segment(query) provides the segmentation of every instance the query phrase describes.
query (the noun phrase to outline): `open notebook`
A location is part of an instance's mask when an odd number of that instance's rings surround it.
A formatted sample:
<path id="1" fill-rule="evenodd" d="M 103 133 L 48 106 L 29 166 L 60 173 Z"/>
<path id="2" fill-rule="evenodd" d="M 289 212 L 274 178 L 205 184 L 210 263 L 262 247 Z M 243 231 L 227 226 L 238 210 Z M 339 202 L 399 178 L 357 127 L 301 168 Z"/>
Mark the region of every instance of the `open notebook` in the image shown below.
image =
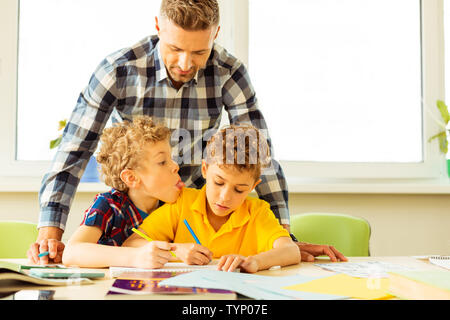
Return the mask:
<path id="1" fill-rule="evenodd" d="M 207 265 L 188 265 L 184 263 L 180 262 L 169 262 L 165 264 L 163 268 L 157 269 L 145 269 L 141 268 L 121 267 L 110 267 L 110 276 L 115 279 L 125 272 L 150 272 L 154 271 L 163 272 L 188 272 L 200 270 L 217 270 L 217 265 L 219 260 L 213 260 Z"/>
<path id="2" fill-rule="evenodd" d="M 450 256 L 430 256 L 429 258 L 429 262 L 433 264 L 447 269 L 450 270 Z"/>

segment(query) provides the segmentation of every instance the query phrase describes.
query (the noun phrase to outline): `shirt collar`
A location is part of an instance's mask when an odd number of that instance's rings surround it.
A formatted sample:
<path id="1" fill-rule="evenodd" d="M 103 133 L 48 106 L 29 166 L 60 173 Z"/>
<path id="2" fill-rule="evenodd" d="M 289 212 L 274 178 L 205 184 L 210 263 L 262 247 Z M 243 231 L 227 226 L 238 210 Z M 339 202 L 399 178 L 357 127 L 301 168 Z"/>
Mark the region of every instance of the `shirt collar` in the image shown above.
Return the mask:
<path id="1" fill-rule="evenodd" d="M 233 212 L 228 220 L 225 224 L 227 230 L 231 231 L 232 228 L 240 227 L 246 223 L 250 218 L 250 215 L 247 204 L 247 200 L 245 200 L 242 205 Z M 206 193 L 206 185 L 204 185 L 198 194 L 197 197 L 191 206 L 191 211 L 196 212 L 203 215 L 205 222 L 207 219 L 206 208 L 207 204 Z"/>
<path id="2" fill-rule="evenodd" d="M 158 41 L 155 48 L 155 69 L 156 75 L 155 73 L 156 81 L 160 82 L 167 78 L 168 81 L 170 81 L 167 74 L 167 70 L 166 69 L 160 53 L 160 42 Z"/>
<path id="3" fill-rule="evenodd" d="M 164 64 L 164 62 L 161 55 L 160 48 L 160 42 L 158 41 L 155 48 L 156 55 L 155 56 L 155 65 L 156 81 L 159 82 L 163 81 L 165 79 L 170 82 L 171 81 L 169 77 L 168 76 L 167 70 Z M 198 82 L 198 73 L 204 69 L 199 69 L 194 76 L 189 82 L 191 84 L 195 84 L 195 86 Z"/>

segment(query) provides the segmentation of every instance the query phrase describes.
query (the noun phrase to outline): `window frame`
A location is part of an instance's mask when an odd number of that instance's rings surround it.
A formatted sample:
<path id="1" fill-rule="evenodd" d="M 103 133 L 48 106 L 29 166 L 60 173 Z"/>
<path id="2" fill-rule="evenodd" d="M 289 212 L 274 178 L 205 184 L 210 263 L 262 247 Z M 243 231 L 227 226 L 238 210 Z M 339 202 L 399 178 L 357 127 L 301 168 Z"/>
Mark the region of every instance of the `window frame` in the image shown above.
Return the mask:
<path id="1" fill-rule="evenodd" d="M 444 100 L 445 87 L 444 82 L 444 39 L 443 16 L 443 0 L 428 0 L 421 2 L 422 85 L 422 95 L 423 99 L 422 108 L 422 137 L 424 162 L 418 163 L 347 163 L 284 161 L 280 162 L 289 184 L 293 184 L 305 178 L 374 179 L 435 179 L 447 176 L 445 155 L 440 152 L 437 140 L 429 144 L 428 139 L 440 130 L 433 118 L 440 116 L 435 105 L 437 99 Z M 4 49 L 0 51 L 0 105 L 4 115 L 0 119 L 0 133 L 3 137 L 0 141 L 0 146 L 2 153 L 0 160 L 0 176 L 15 176 L 42 177 L 50 166 L 50 161 L 16 161 L 17 115 L 17 66 L 18 48 L 19 0 L 3 0 L 0 12 L 0 32 L 2 36 Z M 248 66 L 249 0 L 219 0 L 221 11 L 221 29 L 218 40 L 227 50 L 236 56 Z M 428 110 L 423 105 L 431 106 Z"/>
<path id="2" fill-rule="evenodd" d="M 16 122 L 17 118 L 17 76 L 18 70 L 17 65 L 18 53 L 19 9 L 19 0 L 3 0 L 0 12 L 0 30 L 3 41 L 2 46 L 4 46 L 0 52 L 0 104 L 3 116 L 0 119 L 0 147 L 2 151 L 2 155 L 0 158 L 0 176 L 15 176 L 42 177 L 50 165 L 50 161 L 20 161 L 16 160 L 16 152 L 17 130 Z"/>

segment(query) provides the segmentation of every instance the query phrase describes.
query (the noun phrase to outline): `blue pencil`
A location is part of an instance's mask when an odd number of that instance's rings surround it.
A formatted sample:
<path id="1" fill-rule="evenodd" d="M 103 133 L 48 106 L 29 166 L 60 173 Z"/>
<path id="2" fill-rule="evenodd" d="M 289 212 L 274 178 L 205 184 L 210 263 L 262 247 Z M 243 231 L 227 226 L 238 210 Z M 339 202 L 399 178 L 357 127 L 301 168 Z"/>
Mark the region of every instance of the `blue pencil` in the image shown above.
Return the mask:
<path id="1" fill-rule="evenodd" d="M 38 255 L 39 258 L 50 254 L 48 253 L 50 252 L 46 251 L 41 253 Z"/>
<path id="2" fill-rule="evenodd" d="M 201 245 L 200 241 L 199 240 L 192 229 L 188 223 L 186 219 L 184 219 L 184 223 L 195 240 L 197 244 Z"/>

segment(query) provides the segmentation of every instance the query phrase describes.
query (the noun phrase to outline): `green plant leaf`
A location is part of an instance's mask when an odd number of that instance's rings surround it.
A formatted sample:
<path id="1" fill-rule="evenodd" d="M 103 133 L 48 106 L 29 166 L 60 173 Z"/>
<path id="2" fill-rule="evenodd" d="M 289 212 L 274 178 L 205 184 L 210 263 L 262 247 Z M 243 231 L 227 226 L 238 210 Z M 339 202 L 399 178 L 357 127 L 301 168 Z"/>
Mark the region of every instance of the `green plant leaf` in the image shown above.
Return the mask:
<path id="1" fill-rule="evenodd" d="M 59 136 L 59 137 L 51 141 L 50 142 L 50 149 L 56 148 L 61 143 L 62 137 L 63 136 Z"/>
<path id="2" fill-rule="evenodd" d="M 431 137 L 428 141 L 431 142 L 433 139 L 438 138 L 439 142 L 439 147 L 442 153 L 447 154 L 448 150 L 448 143 L 446 131 L 442 131 L 437 134 Z"/>
<path id="3" fill-rule="evenodd" d="M 448 124 L 450 119 L 450 115 L 448 109 L 448 108 L 444 102 L 440 100 L 437 101 L 437 106 L 446 125 Z"/>
<path id="4" fill-rule="evenodd" d="M 439 138 L 439 142 L 440 150 L 445 154 L 447 154 L 448 150 L 448 142 L 445 132 L 444 135 L 440 135 Z"/>
<path id="5" fill-rule="evenodd" d="M 434 139 L 435 139 L 444 134 L 445 134 L 445 131 L 442 131 L 438 133 L 430 138 L 429 138 L 428 142 L 430 142 Z"/>
<path id="6" fill-rule="evenodd" d="M 59 121 L 59 126 L 58 131 L 59 131 L 65 128 L 67 121 L 66 119 Z"/>

